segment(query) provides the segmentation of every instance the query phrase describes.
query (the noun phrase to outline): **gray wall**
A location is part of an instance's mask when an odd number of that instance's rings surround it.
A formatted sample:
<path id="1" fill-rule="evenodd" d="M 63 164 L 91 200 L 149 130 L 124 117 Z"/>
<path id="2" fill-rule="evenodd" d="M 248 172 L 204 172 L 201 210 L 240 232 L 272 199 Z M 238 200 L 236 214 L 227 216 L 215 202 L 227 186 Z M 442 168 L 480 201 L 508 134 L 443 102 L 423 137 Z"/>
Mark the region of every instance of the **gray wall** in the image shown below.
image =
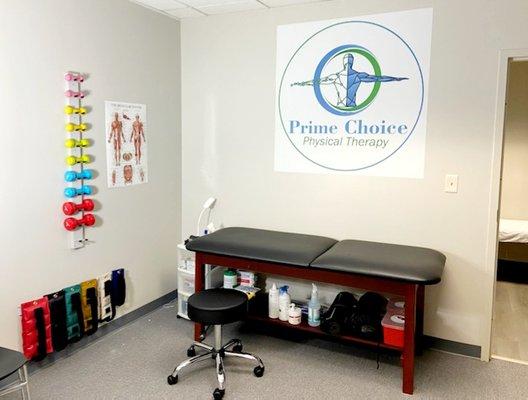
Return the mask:
<path id="1" fill-rule="evenodd" d="M 239 225 L 327 235 L 338 238 L 354 238 L 431 247 L 444 252 L 448 259 L 442 284 L 427 289 L 425 330 L 428 335 L 488 347 L 494 272 L 486 262 L 487 236 L 491 182 L 491 169 L 499 51 L 508 48 L 528 48 L 528 3 L 524 0 L 497 1 L 413 0 L 373 0 L 368 2 L 338 1 L 182 21 L 183 207 L 183 235 L 192 234 L 201 203 L 210 195 L 217 196 L 216 220 L 232 226 Z M 434 10 L 428 122 L 424 179 L 401 179 L 377 177 L 275 173 L 273 167 L 276 26 L 282 24 L 389 12 L 431 6 Z M 460 175 L 458 195 L 444 193 L 444 178 L 447 173 Z M 309 289 L 299 286 L 306 295 Z"/>
<path id="2" fill-rule="evenodd" d="M 128 273 L 128 300 L 121 313 L 130 311 L 176 288 L 176 244 L 180 238 L 181 205 L 180 64 L 180 28 L 178 22 L 123 0 L 3 0 L 0 5 L 0 83 L 0 113 L 1 117 L 0 174 L 0 313 L 1 317 L 0 346 L 18 347 L 20 332 L 17 306 L 25 301 L 99 275 L 116 267 L 126 268 Z M 92 125 L 86 136 L 94 140 L 94 146 L 87 151 L 96 158 L 92 166 L 100 174 L 93 183 L 98 192 L 92 197 L 101 205 L 95 212 L 101 225 L 87 231 L 93 243 L 84 249 L 73 252 L 67 247 L 67 234 L 62 226 L 63 176 L 65 170 L 64 91 L 63 73 L 70 69 L 89 73 L 89 78 L 83 86 L 91 92 L 84 103 L 93 108 L 86 118 Z M 148 108 L 149 184 L 112 190 L 106 188 L 104 100 L 147 103 Z"/>
<path id="3" fill-rule="evenodd" d="M 528 102 L 528 61 L 514 62 L 510 65 L 508 88 L 508 93 L 504 134 L 503 166 L 501 200 L 501 217 L 504 218 L 528 220 Z"/>

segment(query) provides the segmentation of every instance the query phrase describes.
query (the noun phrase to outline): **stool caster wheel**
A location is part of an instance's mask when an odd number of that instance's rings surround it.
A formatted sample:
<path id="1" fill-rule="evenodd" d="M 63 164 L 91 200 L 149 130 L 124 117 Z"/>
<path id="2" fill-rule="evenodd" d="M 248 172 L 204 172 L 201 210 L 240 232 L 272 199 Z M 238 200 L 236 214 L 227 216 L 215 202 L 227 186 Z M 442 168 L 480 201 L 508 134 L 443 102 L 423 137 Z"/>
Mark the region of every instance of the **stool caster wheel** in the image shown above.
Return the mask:
<path id="1" fill-rule="evenodd" d="M 225 391 L 226 390 L 221 390 L 217 388 L 213 393 L 213 396 L 214 400 L 220 400 L 224 397 Z"/>
<path id="2" fill-rule="evenodd" d="M 265 367 L 263 366 L 256 366 L 253 371 L 255 376 L 258 377 L 262 377 L 264 374 Z"/>
<path id="3" fill-rule="evenodd" d="M 194 348 L 194 346 L 190 346 L 187 351 L 187 357 L 192 357 L 196 356 L 195 346 Z"/>
<path id="4" fill-rule="evenodd" d="M 167 379 L 168 384 L 171 385 L 175 385 L 178 381 L 178 376 L 169 375 Z"/>
<path id="5" fill-rule="evenodd" d="M 235 344 L 237 345 L 233 346 L 233 352 L 235 352 L 239 353 L 243 351 L 243 345 L 241 344 Z"/>

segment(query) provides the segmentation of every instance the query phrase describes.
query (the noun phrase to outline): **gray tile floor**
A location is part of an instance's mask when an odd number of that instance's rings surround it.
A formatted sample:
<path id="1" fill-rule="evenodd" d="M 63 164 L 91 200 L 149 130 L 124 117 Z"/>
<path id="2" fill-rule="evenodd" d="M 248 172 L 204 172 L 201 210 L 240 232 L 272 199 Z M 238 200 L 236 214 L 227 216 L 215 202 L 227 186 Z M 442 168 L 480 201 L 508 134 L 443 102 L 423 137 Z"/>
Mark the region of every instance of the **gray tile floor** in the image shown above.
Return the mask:
<path id="1" fill-rule="evenodd" d="M 70 399 L 209 399 L 217 383 L 212 360 L 181 376 L 178 385 L 167 386 L 166 377 L 177 363 L 186 358 L 185 351 L 191 341 L 192 323 L 176 318 L 176 308 L 164 307 L 132 323 L 68 357 L 34 373 L 30 378 L 33 399 Z M 258 353 L 266 363 L 266 374 L 261 378 L 253 377 L 252 365 L 242 361 L 229 360 L 226 365 L 227 373 L 226 400 L 340 399 L 411 399 L 401 393 L 401 373 L 398 356 L 383 354 L 377 371 L 375 353 L 367 349 L 315 339 L 299 340 L 293 337 L 281 338 L 238 329 L 236 324 L 225 330 L 225 338 L 236 336 L 243 340 L 247 351 Z M 526 399 L 528 391 L 528 367 L 496 360 L 486 363 L 473 359 L 427 350 L 417 361 L 414 399 Z M 14 395 L 9 395 L 6 400 L 19 399 Z"/>

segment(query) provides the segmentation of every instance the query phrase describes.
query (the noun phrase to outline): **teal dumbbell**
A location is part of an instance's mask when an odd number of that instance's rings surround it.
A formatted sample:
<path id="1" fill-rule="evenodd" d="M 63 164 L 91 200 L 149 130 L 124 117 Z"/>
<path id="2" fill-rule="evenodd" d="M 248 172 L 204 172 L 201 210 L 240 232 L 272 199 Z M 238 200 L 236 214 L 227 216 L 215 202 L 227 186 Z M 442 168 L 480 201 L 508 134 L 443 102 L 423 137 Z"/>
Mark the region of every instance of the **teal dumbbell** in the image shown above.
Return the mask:
<path id="1" fill-rule="evenodd" d="M 64 189 L 64 195 L 69 198 L 71 198 L 75 197 L 79 195 L 88 195 L 92 194 L 92 190 L 90 186 L 84 185 L 79 188 L 73 188 L 69 187 Z"/>

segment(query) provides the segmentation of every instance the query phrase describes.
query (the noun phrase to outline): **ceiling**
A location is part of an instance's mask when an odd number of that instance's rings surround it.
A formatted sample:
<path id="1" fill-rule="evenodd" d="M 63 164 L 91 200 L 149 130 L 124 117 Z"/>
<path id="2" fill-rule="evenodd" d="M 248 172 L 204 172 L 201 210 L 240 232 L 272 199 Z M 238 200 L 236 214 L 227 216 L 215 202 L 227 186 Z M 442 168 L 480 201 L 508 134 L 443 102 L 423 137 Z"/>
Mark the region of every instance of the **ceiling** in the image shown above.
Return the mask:
<path id="1" fill-rule="evenodd" d="M 327 0 L 130 0 L 133 2 L 167 15 L 176 19 L 180 19 L 220 14 L 243 11 L 252 10 L 266 9 L 291 5 L 298 4 L 326 1 Z"/>

